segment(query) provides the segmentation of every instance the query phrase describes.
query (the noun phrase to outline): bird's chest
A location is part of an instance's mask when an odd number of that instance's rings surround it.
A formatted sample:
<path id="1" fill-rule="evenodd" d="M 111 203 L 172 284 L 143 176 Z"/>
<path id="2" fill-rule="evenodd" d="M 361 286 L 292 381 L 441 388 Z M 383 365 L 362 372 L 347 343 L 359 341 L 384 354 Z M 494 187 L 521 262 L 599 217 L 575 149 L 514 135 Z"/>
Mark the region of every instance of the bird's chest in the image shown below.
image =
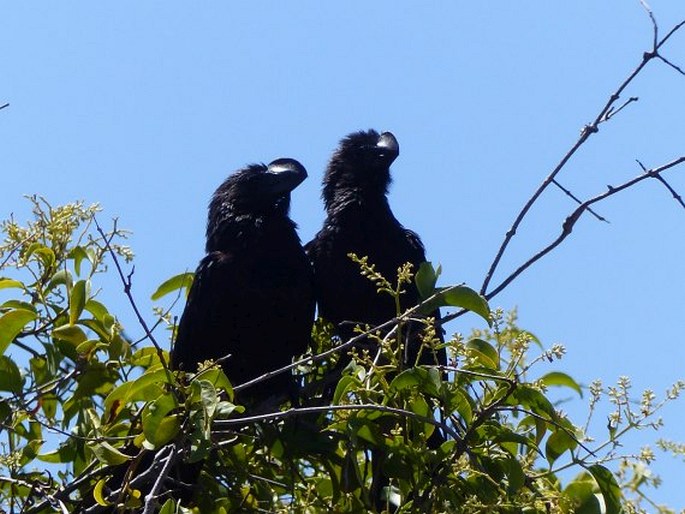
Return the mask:
<path id="1" fill-rule="evenodd" d="M 396 307 L 394 300 L 387 292 L 379 292 L 377 282 L 362 274 L 362 266 L 348 255 L 353 252 L 358 258 L 368 257 L 367 264 L 380 274 L 394 287 L 397 282 L 398 268 L 410 259 L 407 254 L 407 243 L 403 232 L 371 226 L 367 226 L 352 234 L 339 234 L 328 242 L 328 251 L 324 253 L 326 257 L 318 260 L 316 274 L 320 289 L 320 308 L 323 316 L 336 323 L 345 320 L 379 323 L 394 316 Z M 403 287 L 408 292 L 403 295 L 403 304 L 412 305 L 414 301 L 413 286 Z"/>

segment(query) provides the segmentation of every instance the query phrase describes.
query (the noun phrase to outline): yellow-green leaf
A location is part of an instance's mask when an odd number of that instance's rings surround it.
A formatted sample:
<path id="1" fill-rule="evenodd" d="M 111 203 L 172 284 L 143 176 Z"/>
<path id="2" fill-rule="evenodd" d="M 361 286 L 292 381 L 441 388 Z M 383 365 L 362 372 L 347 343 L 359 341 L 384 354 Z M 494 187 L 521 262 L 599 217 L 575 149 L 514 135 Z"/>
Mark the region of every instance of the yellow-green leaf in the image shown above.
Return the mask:
<path id="1" fill-rule="evenodd" d="M 477 360 L 481 365 L 487 368 L 498 370 L 500 366 L 500 358 L 499 354 L 495 348 L 487 342 L 481 339 L 473 338 L 467 344 L 467 348 L 471 356 Z"/>
<path id="2" fill-rule="evenodd" d="M 194 273 L 190 272 L 186 272 L 174 276 L 162 283 L 152 295 L 151 300 L 155 301 L 170 293 L 174 292 L 185 287 L 187 292 L 193 283 Z"/>
<path id="3" fill-rule="evenodd" d="M 20 393 L 23 385 L 23 381 L 18 367 L 9 357 L 2 355 L 0 357 L 0 391 L 8 391 L 14 393 Z"/>
<path id="4" fill-rule="evenodd" d="M 79 318 L 85 306 L 87 294 L 87 281 L 83 280 L 78 280 L 73 286 L 70 293 L 69 310 L 69 321 L 72 326 Z"/>
<path id="5" fill-rule="evenodd" d="M 571 388 L 579 394 L 582 399 L 583 393 L 581 388 L 579 384 L 570 376 L 564 373 L 560 372 L 550 372 L 545 375 L 540 379 L 545 385 L 550 386 L 563 386 Z"/>
<path id="6" fill-rule="evenodd" d="M 489 306 L 485 298 L 472 289 L 465 286 L 455 286 L 442 289 L 442 294 L 446 305 L 464 308 L 479 315 L 491 325 L 490 312 Z"/>
<path id="7" fill-rule="evenodd" d="M 110 503 L 106 501 L 103 495 L 103 490 L 106 483 L 106 479 L 104 478 L 98 481 L 93 490 L 93 496 L 97 503 L 101 506 L 105 507 L 110 505 Z"/>
<path id="8" fill-rule="evenodd" d="M 16 288 L 25 289 L 25 287 L 23 283 L 19 281 L 7 278 L 0 278 L 0 289 L 11 288 Z"/>
<path id="9" fill-rule="evenodd" d="M 103 441 L 94 444 L 90 444 L 89 447 L 99 461 L 109 465 L 116 465 L 125 463 L 132 458 L 132 457 L 125 454 L 120 451 L 107 442 Z"/>
<path id="10" fill-rule="evenodd" d="M 3 314 L 0 318 L 0 355 L 4 354 L 7 348 L 10 344 L 26 325 L 37 318 L 37 313 L 22 309 L 16 309 Z"/>
<path id="11" fill-rule="evenodd" d="M 618 514 L 623 512 L 621 504 L 621 492 L 615 477 L 608 469 L 600 465 L 594 465 L 587 468 L 597 483 L 603 497 L 606 510 L 606 514 Z"/>

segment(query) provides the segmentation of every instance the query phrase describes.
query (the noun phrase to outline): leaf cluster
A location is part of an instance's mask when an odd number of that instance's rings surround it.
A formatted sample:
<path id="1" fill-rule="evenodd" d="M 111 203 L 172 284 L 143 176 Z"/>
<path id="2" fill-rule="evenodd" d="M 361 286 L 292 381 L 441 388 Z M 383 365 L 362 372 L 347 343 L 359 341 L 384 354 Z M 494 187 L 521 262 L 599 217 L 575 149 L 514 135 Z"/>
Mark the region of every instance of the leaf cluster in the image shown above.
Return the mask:
<path id="1" fill-rule="evenodd" d="M 635 404 L 627 378 L 606 389 L 598 382 L 583 388 L 570 375 L 548 367 L 563 356 L 563 346 L 545 347 L 532 333 L 518 327 L 515 313 L 491 310 L 484 298 L 466 286 L 437 287 L 440 270 L 425 262 L 417 271 L 402 266 L 395 284 L 379 275 L 365 257 L 353 256 L 363 274 L 396 300 L 398 316 L 379 327 L 360 327 L 352 341 L 338 341 L 331 326 L 317 320 L 310 352 L 294 359 L 293 365 L 276 372 L 296 374 L 302 387 L 297 401 L 278 393 L 260 405 L 240 405 L 240 391 L 250 384 L 232 384 L 217 363 L 207 362 L 193 375 L 169 370 L 167 350 L 144 343 L 162 329 L 173 339 L 173 306 L 189 288 L 193 277 L 185 272 L 164 282 L 152 296 L 156 300 L 176 296 L 171 306 L 156 308 L 157 320 L 139 341 L 130 341 L 114 311 L 101 301 L 99 285 L 109 265 L 133 258 L 116 223 L 108 230 L 95 229 L 98 207 L 75 203 L 55 208 L 41 198 L 31 197 L 34 219 L 23 227 L 11 218 L 2 225 L 5 238 L 0 248 L 0 421 L 0 506 L 9 512 L 374 512 L 488 512 L 593 513 L 644 512 L 647 488 L 659 484 L 648 471 L 655 454 L 646 448 L 635 454 L 626 453 L 620 443 L 629 431 L 661 426 L 657 411 L 680 394 L 684 384 L 677 384 L 661 401 L 648 391 Z M 456 334 L 443 343 L 432 315 L 438 307 L 465 309 L 480 315 L 482 325 L 467 336 Z M 447 366 L 404 364 L 404 336 L 409 323 L 420 324 L 424 350 L 446 347 L 450 359 Z M 553 400 L 552 388 L 561 388 L 580 396 L 589 392 L 588 420 L 583 424 L 572 423 Z M 606 402 L 611 406 L 604 441 L 590 437 L 590 419 Z M 424 301 L 402 313 L 399 299 L 410 280 L 416 284 Z M 380 495 L 383 505 L 379 506 L 373 489 L 379 472 L 387 478 Z M 343 352 L 352 355 L 342 374 L 334 372 Z M 682 455 L 680 443 L 661 441 L 660 446 Z"/>

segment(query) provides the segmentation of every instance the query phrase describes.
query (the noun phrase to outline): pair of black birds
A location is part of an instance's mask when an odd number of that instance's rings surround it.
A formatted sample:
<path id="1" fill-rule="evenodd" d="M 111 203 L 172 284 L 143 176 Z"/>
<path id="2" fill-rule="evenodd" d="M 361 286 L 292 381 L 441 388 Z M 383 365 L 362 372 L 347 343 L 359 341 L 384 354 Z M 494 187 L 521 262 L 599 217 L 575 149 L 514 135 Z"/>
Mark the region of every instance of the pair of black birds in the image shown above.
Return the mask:
<path id="1" fill-rule="evenodd" d="M 277 159 L 268 165 L 254 164 L 236 172 L 220 185 L 210 201 L 207 230 L 206 255 L 198 267 L 180 323 L 172 356 L 172 367 L 193 372 L 202 361 L 221 359 L 226 374 L 235 386 L 292 363 L 292 358 L 307 351 L 317 304 L 320 317 L 337 326 L 342 341 L 352 336 L 355 323 L 377 326 L 396 316 L 396 304 L 391 296 L 378 294 L 376 286 L 360 273 L 359 265 L 350 259 L 349 253 L 367 256 L 377 271 L 392 282 L 396 281 L 398 268 L 409 261 L 416 271 L 425 258 L 424 248 L 417 234 L 403 227 L 393 215 L 386 196 L 391 182 L 390 167 L 399 154 L 399 144 L 392 133 L 370 130 L 352 133 L 343 138 L 329 162 L 323 181 L 322 195 L 327 214 L 323 227 L 313 239 L 303 247 L 296 232 L 296 224 L 289 218 L 290 194 L 307 176 L 305 168 L 294 159 Z M 241 402 L 257 403 L 275 393 L 286 393 L 293 385 L 291 373 L 282 373 L 240 391 Z M 414 306 L 419 300 L 418 290 L 413 283 L 406 286 L 401 298 L 402 310 Z M 443 350 L 422 352 L 420 362 L 424 364 L 446 364 L 446 356 Z M 416 335 L 407 342 L 407 361 L 413 363 L 418 354 L 421 339 Z"/>

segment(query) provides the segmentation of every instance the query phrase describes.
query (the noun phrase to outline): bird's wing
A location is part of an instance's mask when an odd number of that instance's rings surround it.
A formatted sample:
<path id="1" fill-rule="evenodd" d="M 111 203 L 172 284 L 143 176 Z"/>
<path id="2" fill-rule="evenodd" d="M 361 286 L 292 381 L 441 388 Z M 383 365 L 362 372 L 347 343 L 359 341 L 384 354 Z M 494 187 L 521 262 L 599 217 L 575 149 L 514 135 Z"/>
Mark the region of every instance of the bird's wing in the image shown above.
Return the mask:
<path id="1" fill-rule="evenodd" d="M 195 276 L 179 326 L 172 356 L 172 364 L 174 368 L 190 371 L 196 369 L 198 363 L 208 359 L 215 360 L 225 356 L 230 349 L 215 343 L 217 329 L 225 320 L 225 312 L 218 312 L 219 307 L 233 304 L 237 282 L 236 271 L 230 255 L 222 252 L 212 252 L 202 259 L 196 271 Z"/>

